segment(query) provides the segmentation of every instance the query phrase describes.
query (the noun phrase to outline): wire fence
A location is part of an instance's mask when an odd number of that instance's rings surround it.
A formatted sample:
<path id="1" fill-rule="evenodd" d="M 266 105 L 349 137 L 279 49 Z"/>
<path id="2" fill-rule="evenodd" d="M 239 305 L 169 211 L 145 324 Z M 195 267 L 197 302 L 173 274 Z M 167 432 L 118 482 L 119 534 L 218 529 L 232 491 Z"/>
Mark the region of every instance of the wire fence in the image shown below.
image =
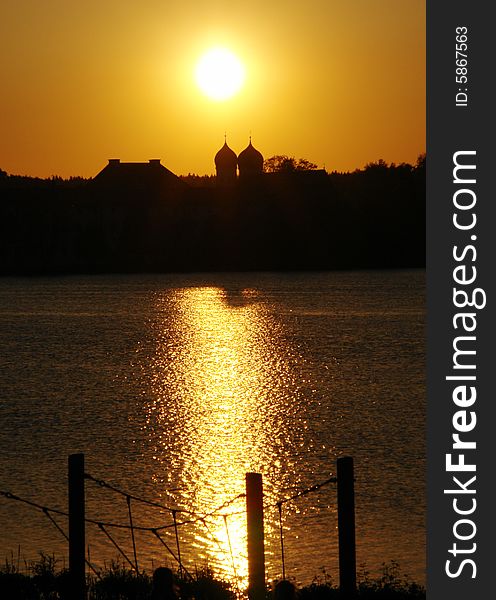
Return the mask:
<path id="1" fill-rule="evenodd" d="M 246 513 L 246 509 L 236 509 L 236 504 L 246 498 L 246 493 L 241 492 L 210 511 L 197 512 L 171 506 L 134 494 L 89 473 L 84 472 L 84 482 L 124 499 L 128 520 L 120 522 L 103 519 L 84 517 L 85 526 L 94 527 L 104 535 L 108 542 L 136 574 L 140 572 L 137 538 L 138 532 L 158 541 L 176 565 L 181 576 L 192 578 L 191 574 L 185 566 L 182 551 L 181 531 L 188 526 L 199 525 L 204 529 L 206 535 L 230 561 L 234 582 L 239 581 L 236 557 L 233 550 L 230 522 L 233 518 Z M 268 512 L 276 510 L 282 572 L 282 578 L 286 579 L 285 539 L 283 521 L 283 509 L 289 502 L 293 503 L 303 497 L 317 492 L 328 485 L 337 483 L 337 477 L 333 476 L 323 481 L 297 491 L 276 501 L 270 500 L 264 495 L 263 511 Z M 23 504 L 42 513 L 64 539 L 69 542 L 68 524 L 69 512 L 21 497 L 10 491 L 0 490 L 1 498 Z M 146 525 L 138 521 L 135 508 L 139 505 L 152 509 L 158 509 L 169 516 L 168 522 L 164 523 L 162 514 L 160 521 L 153 525 Z M 212 532 L 212 522 L 216 519 L 222 519 L 225 535 L 224 543 Z M 119 530 L 130 534 L 129 544 L 130 550 L 124 548 L 115 535 Z M 90 560 L 89 553 L 85 560 L 87 566 L 97 577 L 101 576 L 100 569 Z M 172 544 L 165 539 L 165 535 L 169 530 L 175 542 Z M 61 519 L 65 519 L 65 526 L 60 523 Z"/>

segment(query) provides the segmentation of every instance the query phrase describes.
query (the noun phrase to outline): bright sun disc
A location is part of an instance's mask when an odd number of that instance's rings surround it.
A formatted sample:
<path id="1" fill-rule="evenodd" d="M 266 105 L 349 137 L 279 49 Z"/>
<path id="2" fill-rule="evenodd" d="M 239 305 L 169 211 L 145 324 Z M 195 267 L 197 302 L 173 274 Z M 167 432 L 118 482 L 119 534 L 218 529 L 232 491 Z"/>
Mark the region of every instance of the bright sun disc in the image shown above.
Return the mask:
<path id="1" fill-rule="evenodd" d="M 245 76 L 245 72 L 243 66 L 237 57 L 227 49 L 217 48 L 209 51 L 202 56 L 196 66 L 195 72 L 195 76 L 197 84 L 203 93 L 211 99 L 220 101 L 228 99 L 235 95 L 241 88 L 244 82 Z"/>

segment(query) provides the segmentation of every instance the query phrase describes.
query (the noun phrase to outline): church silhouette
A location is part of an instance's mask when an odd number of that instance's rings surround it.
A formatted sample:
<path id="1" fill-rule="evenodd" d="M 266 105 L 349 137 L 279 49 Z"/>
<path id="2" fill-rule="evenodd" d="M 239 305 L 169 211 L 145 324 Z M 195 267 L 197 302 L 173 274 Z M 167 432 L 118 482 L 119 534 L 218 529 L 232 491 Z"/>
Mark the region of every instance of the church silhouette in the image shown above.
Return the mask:
<path id="1" fill-rule="evenodd" d="M 101 187 L 124 187 L 128 189 L 150 189 L 159 187 L 171 189 L 178 188 L 185 185 L 181 178 L 162 165 L 160 159 L 151 159 L 147 162 L 124 162 L 116 158 L 111 158 L 108 163 L 92 180 Z M 216 154 L 214 160 L 216 171 L 216 185 L 221 188 L 234 186 L 238 181 L 243 183 L 257 181 L 264 172 L 264 157 L 252 144 L 251 135 L 249 144 L 238 156 L 228 145 L 226 139 L 223 146 Z"/>
<path id="2" fill-rule="evenodd" d="M 255 178 L 263 173 L 264 157 L 252 144 L 251 136 L 250 135 L 249 145 L 237 156 L 235 152 L 227 145 L 226 139 L 224 145 L 217 153 L 214 160 L 216 168 L 217 184 L 221 186 L 226 186 L 233 185 L 237 179 L 237 172 L 239 169 L 239 177 L 241 181 Z"/>
<path id="3" fill-rule="evenodd" d="M 327 172 L 323 169 L 296 170 L 284 170 L 268 173 L 264 171 L 264 158 L 261 152 L 254 147 L 250 136 L 248 146 L 238 155 L 228 146 L 226 136 L 224 144 L 214 157 L 214 162 L 216 171 L 215 186 L 220 193 L 237 189 L 251 191 L 255 188 L 262 188 L 268 191 L 275 187 L 287 186 L 288 192 L 296 186 L 315 190 L 316 187 L 327 188 L 329 184 Z M 175 194 L 188 187 L 187 178 L 178 176 L 161 164 L 160 159 L 151 159 L 147 162 L 124 162 L 114 157 L 92 180 L 97 188 L 118 189 L 127 193 L 134 191 L 149 192 L 157 191 L 168 195 Z M 199 194 L 199 185 L 191 192 Z M 210 176 L 205 176 L 203 180 L 208 180 Z"/>

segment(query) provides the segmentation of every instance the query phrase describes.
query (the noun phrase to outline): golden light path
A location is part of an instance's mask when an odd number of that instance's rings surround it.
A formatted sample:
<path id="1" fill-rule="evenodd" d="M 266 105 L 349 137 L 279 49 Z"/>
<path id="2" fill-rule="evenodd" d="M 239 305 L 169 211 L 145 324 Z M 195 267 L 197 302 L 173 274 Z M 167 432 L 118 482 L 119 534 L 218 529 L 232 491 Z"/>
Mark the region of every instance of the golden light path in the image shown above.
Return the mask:
<path id="1" fill-rule="evenodd" d="M 159 310 L 168 315 L 167 323 L 174 314 L 172 330 L 156 331 L 159 337 L 153 369 L 152 399 L 149 406 L 148 427 L 155 441 L 158 481 L 164 481 L 168 488 L 181 488 L 175 497 L 178 505 L 198 513 L 207 513 L 244 492 L 244 473 L 251 471 L 264 472 L 265 492 L 269 500 L 275 482 L 279 489 L 291 472 L 291 485 L 296 485 L 292 468 L 287 423 L 291 422 L 293 407 L 287 400 L 297 388 L 290 369 L 291 353 L 281 353 L 285 343 L 277 320 L 270 315 L 253 290 L 238 290 L 231 294 L 217 287 L 179 289 L 158 300 Z M 242 588 L 247 586 L 246 519 L 244 499 L 239 499 L 203 524 L 197 523 L 182 530 L 185 547 L 184 554 L 197 565 L 208 564 L 218 572 L 233 578 Z M 266 536 L 270 536 L 274 525 L 266 522 Z"/>

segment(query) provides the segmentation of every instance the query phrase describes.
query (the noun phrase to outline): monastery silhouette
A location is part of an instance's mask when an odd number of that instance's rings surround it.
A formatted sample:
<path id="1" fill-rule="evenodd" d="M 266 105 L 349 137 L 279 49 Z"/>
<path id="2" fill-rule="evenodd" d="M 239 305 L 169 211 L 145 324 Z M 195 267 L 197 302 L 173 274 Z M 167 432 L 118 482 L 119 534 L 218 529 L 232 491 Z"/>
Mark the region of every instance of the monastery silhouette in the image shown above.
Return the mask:
<path id="1" fill-rule="evenodd" d="M 234 189 L 239 185 L 241 189 L 255 186 L 270 187 L 277 182 L 279 186 L 283 182 L 290 186 L 297 181 L 301 184 L 312 187 L 316 185 L 325 186 L 328 182 L 326 169 L 310 169 L 312 170 L 269 173 L 264 172 L 264 158 L 261 152 L 254 147 L 250 136 L 248 146 L 238 155 L 228 146 L 226 138 L 222 147 L 215 155 L 214 160 L 216 171 L 215 187 L 219 190 Z M 161 159 L 151 159 L 147 162 L 123 162 L 117 158 L 109 159 L 108 164 L 92 179 L 99 188 L 119 188 L 130 192 L 134 190 L 155 190 L 159 189 L 165 192 L 172 193 L 189 187 L 188 183 L 161 164 Z"/>

